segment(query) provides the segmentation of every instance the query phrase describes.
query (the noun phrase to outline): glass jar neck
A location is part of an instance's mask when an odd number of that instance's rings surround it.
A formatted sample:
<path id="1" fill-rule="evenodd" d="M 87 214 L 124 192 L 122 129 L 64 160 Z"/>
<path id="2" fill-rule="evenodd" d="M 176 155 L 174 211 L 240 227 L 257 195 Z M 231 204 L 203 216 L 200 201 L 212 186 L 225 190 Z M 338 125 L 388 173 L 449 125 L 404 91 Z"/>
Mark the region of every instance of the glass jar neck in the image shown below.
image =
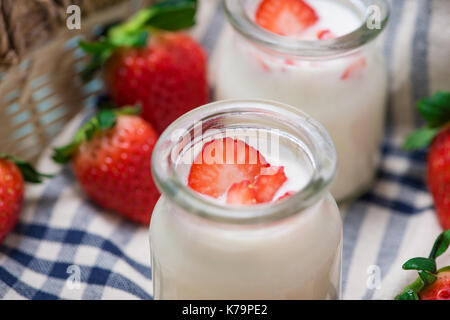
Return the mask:
<path id="1" fill-rule="evenodd" d="M 178 119 L 167 128 L 161 136 L 153 152 L 152 163 L 152 171 L 153 177 L 162 194 L 172 202 L 187 212 L 215 221 L 236 224 L 250 224 L 274 221 L 293 215 L 318 202 L 326 191 L 334 176 L 336 168 L 336 152 L 331 139 L 323 127 L 317 122 L 296 108 L 279 103 L 256 100 L 227 100 L 209 104 L 191 111 Z M 192 146 L 203 145 L 202 141 L 209 140 L 221 133 L 226 135 L 228 130 L 245 130 L 249 132 L 264 131 L 270 134 L 275 134 L 289 142 L 291 149 L 300 150 L 309 163 L 310 171 L 309 179 L 301 189 L 293 195 L 282 201 L 251 206 L 230 206 L 208 199 L 190 189 L 187 185 L 187 175 L 183 174 L 192 163 L 187 163 L 184 159 L 193 159 L 194 155 L 189 157 L 185 155 L 200 151 Z"/>
<path id="2" fill-rule="evenodd" d="M 372 41 L 383 31 L 388 22 L 390 10 L 387 0 L 348 0 L 348 4 L 352 6 L 358 13 L 361 18 L 361 25 L 351 32 L 335 38 L 315 41 L 309 40 L 300 40 L 296 38 L 279 35 L 266 30 L 255 23 L 251 14 L 251 10 L 259 0 L 224 0 L 224 7 L 229 21 L 236 31 L 248 40 L 253 43 L 261 49 L 270 53 L 275 53 L 288 55 L 299 58 L 316 59 L 336 57 L 353 53 Z"/>

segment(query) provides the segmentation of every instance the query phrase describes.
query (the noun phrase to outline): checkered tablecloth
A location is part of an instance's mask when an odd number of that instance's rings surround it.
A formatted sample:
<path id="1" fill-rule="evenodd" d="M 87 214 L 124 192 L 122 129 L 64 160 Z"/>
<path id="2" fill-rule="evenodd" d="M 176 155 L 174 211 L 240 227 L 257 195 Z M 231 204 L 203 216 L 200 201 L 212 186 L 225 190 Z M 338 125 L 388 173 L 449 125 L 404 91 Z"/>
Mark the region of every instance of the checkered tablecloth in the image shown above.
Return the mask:
<path id="1" fill-rule="evenodd" d="M 401 271 L 401 263 L 413 256 L 426 255 L 440 230 L 435 217 L 431 199 L 424 184 L 425 152 L 404 153 L 400 148 L 405 135 L 421 123 L 414 106 L 417 100 L 438 90 L 450 90 L 450 0 L 392 0 L 391 22 L 379 41 L 390 68 L 390 92 L 388 100 L 387 127 L 382 147 L 382 158 L 377 179 L 371 190 L 357 201 L 342 207 L 344 219 L 343 299 L 390 299 L 407 283 L 416 277 L 414 272 Z M 56 166 L 48 159 L 50 149 L 45 151 L 38 168 L 45 172 L 60 172 L 55 178 L 41 185 L 28 187 L 26 200 L 18 226 L 0 246 L 0 299 L 152 299 L 152 289 L 148 230 L 92 205 L 79 189 L 69 166 L 61 168 Z M 218 0 L 202 0 L 198 17 L 199 24 L 191 31 L 209 52 L 211 67 L 215 63 L 222 33 L 230 30 Z M 64 144 L 80 124 L 93 113 L 93 108 L 88 106 L 55 140 L 54 145 Z M 449 254 L 439 259 L 439 264 L 450 263 Z M 214 70 L 210 68 L 212 80 Z"/>

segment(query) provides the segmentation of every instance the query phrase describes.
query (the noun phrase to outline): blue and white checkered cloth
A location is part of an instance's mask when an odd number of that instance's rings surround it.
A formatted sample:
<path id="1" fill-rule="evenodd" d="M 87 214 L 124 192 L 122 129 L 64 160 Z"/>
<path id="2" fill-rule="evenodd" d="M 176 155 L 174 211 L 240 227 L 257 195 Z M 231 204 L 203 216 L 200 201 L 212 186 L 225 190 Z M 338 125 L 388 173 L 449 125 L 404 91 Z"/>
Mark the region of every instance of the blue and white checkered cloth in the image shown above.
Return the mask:
<path id="1" fill-rule="evenodd" d="M 357 201 L 342 208 L 344 218 L 343 299 L 391 299 L 402 287 L 416 276 L 414 272 L 401 271 L 401 264 L 410 257 L 427 254 L 435 238 L 441 230 L 436 220 L 431 198 L 424 183 L 425 152 L 406 153 L 400 150 L 403 138 L 421 122 L 414 108 L 416 100 L 437 90 L 450 90 L 450 37 L 448 23 L 450 16 L 450 2 L 446 0 L 393 0 L 391 22 L 380 40 L 390 69 L 390 93 L 388 102 L 387 129 L 382 148 L 383 155 L 376 182 L 368 193 Z M 50 149 L 45 151 L 39 164 L 39 169 L 46 172 L 59 172 L 57 177 L 41 185 L 28 186 L 26 200 L 18 226 L 0 246 L 0 298 L 7 299 L 152 299 L 152 286 L 148 230 L 92 205 L 78 187 L 69 167 L 59 168 L 48 159 Z M 230 30 L 218 0 L 202 0 L 198 17 L 199 23 L 191 32 L 209 52 L 211 66 L 215 63 L 222 33 Z M 89 108 L 73 120 L 55 140 L 54 145 L 65 144 L 76 128 L 93 112 Z M 439 264 L 450 263 L 450 255 L 440 258 Z M 211 68 L 211 80 L 215 71 Z"/>

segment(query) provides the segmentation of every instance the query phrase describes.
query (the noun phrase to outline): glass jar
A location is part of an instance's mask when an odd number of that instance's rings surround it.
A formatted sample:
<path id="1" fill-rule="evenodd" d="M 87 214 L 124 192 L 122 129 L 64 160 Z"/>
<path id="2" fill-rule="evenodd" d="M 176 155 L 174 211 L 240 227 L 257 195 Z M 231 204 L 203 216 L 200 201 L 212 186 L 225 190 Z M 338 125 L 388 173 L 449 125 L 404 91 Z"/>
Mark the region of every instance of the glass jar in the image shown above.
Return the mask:
<path id="1" fill-rule="evenodd" d="M 387 23 L 389 12 L 389 7 L 385 0 L 354 0 L 343 2 L 337 2 L 333 0 L 316 0 L 309 3 L 322 6 L 325 18 L 343 27 L 345 23 L 349 24 L 347 15 L 332 11 L 339 4 L 346 10 L 350 10 L 357 27 L 350 32 L 332 39 L 320 40 L 302 40 L 273 33 L 258 26 L 252 19 L 259 0 L 225 0 L 225 9 L 233 30 L 227 30 L 223 44 L 220 48 L 215 71 L 217 99 L 268 99 L 286 103 L 301 109 L 317 119 L 329 132 L 336 146 L 339 162 L 336 180 L 330 191 L 338 201 L 358 196 L 369 187 L 373 179 L 379 158 L 380 143 L 382 139 L 387 89 L 387 72 L 384 59 L 373 40 L 379 35 Z M 333 7 L 327 8 L 331 1 Z"/>
<path id="2" fill-rule="evenodd" d="M 154 209 L 150 229 L 150 238 L 154 295 L 155 299 L 338 299 L 340 294 L 342 235 L 341 217 L 335 201 L 327 190 L 334 175 L 336 166 L 336 153 L 331 139 L 322 126 L 298 109 L 275 102 L 255 100 L 230 100 L 213 103 L 196 109 L 179 118 L 161 135 L 153 152 L 152 165 L 153 176 L 162 195 Z M 271 149 L 271 161 L 278 157 L 280 164 L 285 164 L 287 178 L 301 183 L 300 190 L 283 201 L 249 206 L 233 206 L 220 203 L 195 192 L 187 186 L 187 179 L 192 161 L 202 148 L 204 142 L 219 137 L 236 137 L 255 147 L 265 156 L 267 150 Z M 295 170 L 289 172 L 289 165 L 295 165 Z"/>

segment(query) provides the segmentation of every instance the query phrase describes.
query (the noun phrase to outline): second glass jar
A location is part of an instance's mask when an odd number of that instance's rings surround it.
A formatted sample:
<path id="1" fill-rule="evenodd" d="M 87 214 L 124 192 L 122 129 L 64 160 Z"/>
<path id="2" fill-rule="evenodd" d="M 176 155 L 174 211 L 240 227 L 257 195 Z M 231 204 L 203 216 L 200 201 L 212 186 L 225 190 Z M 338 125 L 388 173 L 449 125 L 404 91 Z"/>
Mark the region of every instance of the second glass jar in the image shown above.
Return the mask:
<path id="1" fill-rule="evenodd" d="M 240 1 L 232 0 L 225 0 L 225 9 L 234 32 L 225 32 L 226 39 L 221 47 L 216 72 L 216 99 L 238 98 L 243 99 L 266 99 L 278 101 L 298 107 L 312 116 L 324 125 L 334 141 L 338 154 L 338 167 L 336 180 L 331 190 L 335 198 L 340 201 L 357 196 L 366 190 L 372 182 L 379 159 L 379 149 L 383 133 L 387 86 L 387 73 L 384 58 L 373 41 L 384 28 L 388 20 L 389 8 L 385 0 L 361 0 L 349 1 L 347 10 L 352 10 L 361 20 L 361 25 L 351 33 L 328 40 L 306 41 L 278 35 L 260 28 L 253 20 L 252 12 L 259 1 L 249 0 Z M 369 28 L 367 14 L 372 9 L 380 25 Z"/>

